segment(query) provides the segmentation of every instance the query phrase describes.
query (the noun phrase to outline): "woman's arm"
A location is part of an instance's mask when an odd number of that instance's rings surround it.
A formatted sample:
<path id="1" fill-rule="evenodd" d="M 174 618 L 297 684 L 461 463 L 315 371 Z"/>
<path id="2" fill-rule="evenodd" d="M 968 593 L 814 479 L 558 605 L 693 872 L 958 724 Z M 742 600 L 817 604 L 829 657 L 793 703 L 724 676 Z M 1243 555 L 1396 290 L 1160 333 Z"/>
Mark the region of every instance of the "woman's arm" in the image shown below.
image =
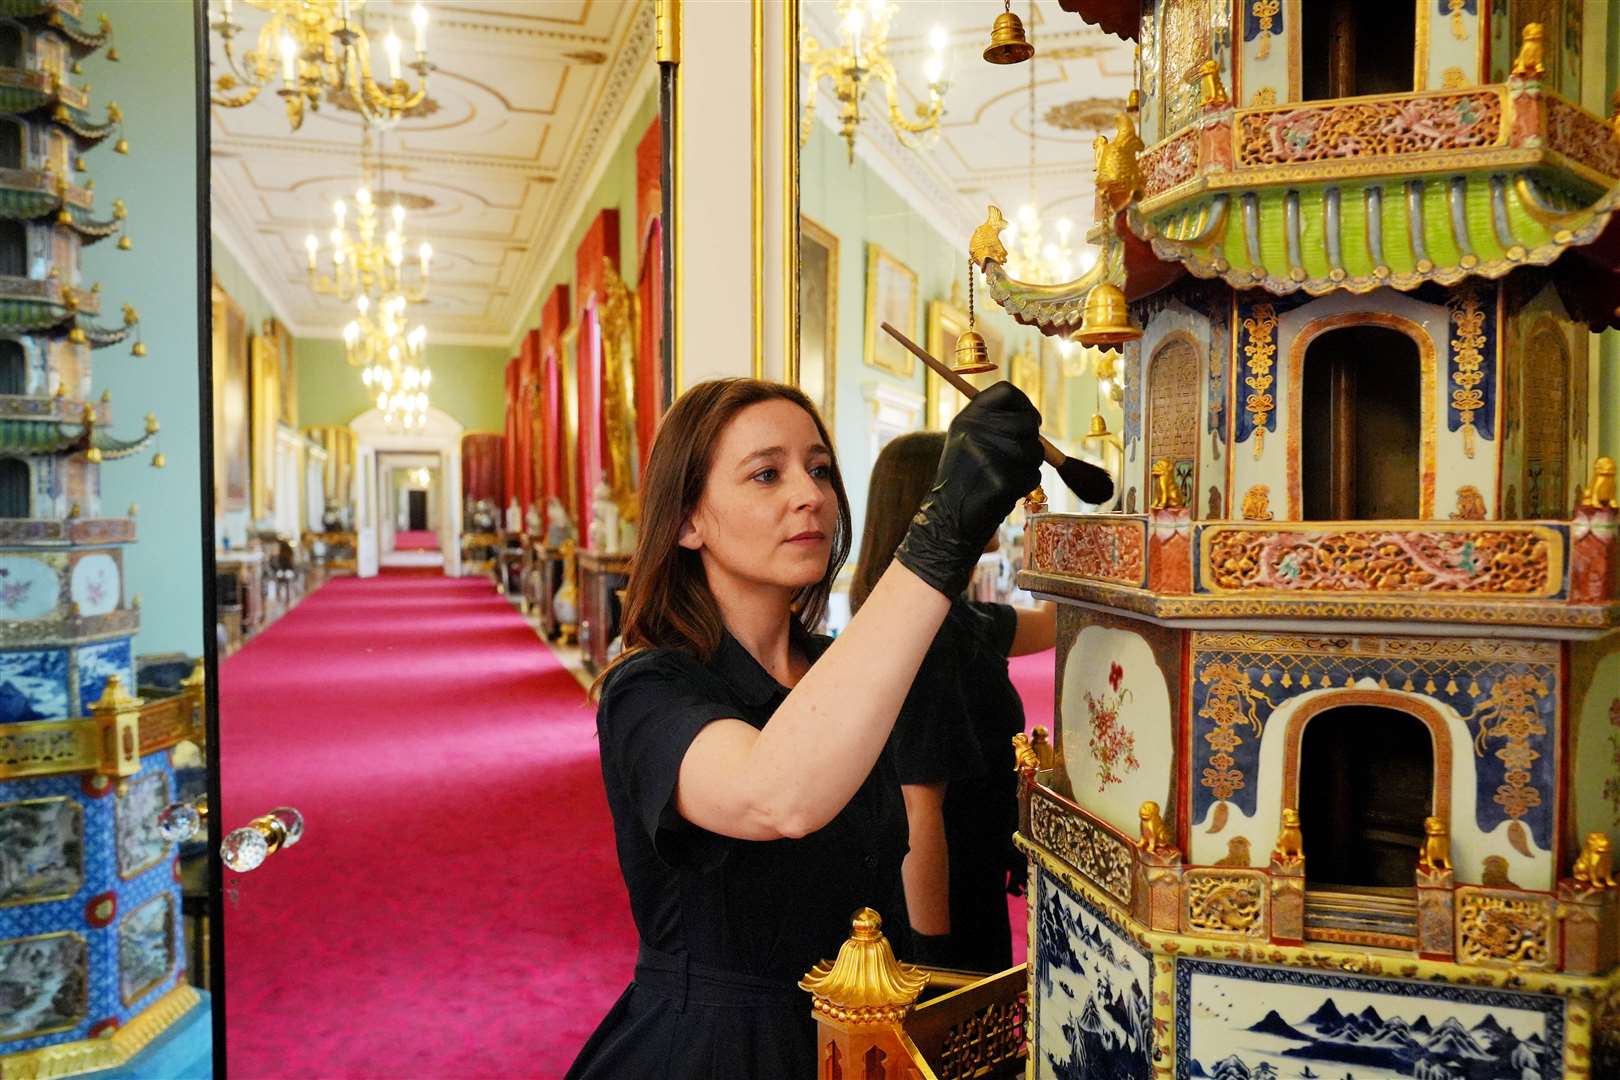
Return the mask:
<path id="1" fill-rule="evenodd" d="M 1055 603 L 1041 600 L 1035 608 L 1014 607 L 1017 625 L 1010 652 L 1011 657 L 1043 651 L 1054 647 L 1056 635 Z"/>
<path id="2" fill-rule="evenodd" d="M 909 849 L 902 866 L 903 883 L 911 928 L 916 933 L 933 937 L 947 935 L 952 931 L 949 897 L 949 861 L 944 822 L 945 782 L 926 784 L 905 784 L 901 786 L 909 828 Z"/>
<path id="3" fill-rule="evenodd" d="M 881 752 L 925 654 L 949 608 L 948 598 L 962 593 L 987 541 L 1018 500 L 1037 485 L 1042 454 L 1038 438 L 1039 414 L 1021 392 L 1004 381 L 985 389 L 953 419 L 933 487 L 924 499 L 891 563 L 850 625 L 809 670 L 761 730 L 736 719 L 708 723 L 690 743 L 678 771 L 674 808 L 684 819 L 712 832 L 740 839 L 799 837 L 820 829 L 841 811 L 867 777 Z"/>
<path id="4" fill-rule="evenodd" d="M 848 803 L 876 762 L 919 666 L 950 606 L 947 598 L 897 561 L 892 562 L 857 615 L 795 687 L 762 730 L 739 720 L 718 720 L 702 728 L 681 762 L 675 795 L 677 812 L 687 821 L 720 835 L 755 840 L 803 836 L 824 826 Z"/>

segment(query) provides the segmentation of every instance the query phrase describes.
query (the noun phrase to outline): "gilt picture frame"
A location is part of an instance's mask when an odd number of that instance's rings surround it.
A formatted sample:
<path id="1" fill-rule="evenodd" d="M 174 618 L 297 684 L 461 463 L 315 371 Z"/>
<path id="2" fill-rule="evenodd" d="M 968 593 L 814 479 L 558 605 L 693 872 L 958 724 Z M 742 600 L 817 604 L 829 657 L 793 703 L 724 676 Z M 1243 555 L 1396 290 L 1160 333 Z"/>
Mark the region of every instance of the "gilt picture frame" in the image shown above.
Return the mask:
<path id="1" fill-rule="evenodd" d="M 836 235 L 806 215 L 800 215 L 800 236 L 799 303 L 800 307 L 799 358 L 797 384 L 816 405 L 829 429 L 833 429 L 836 397 L 839 249 L 839 241 Z"/>
<path id="2" fill-rule="evenodd" d="M 918 281 L 916 273 L 876 243 L 868 244 L 866 282 L 865 363 L 906 380 L 915 377 L 916 359 L 879 327 L 887 321 L 909 337 L 915 337 L 918 311 Z"/>

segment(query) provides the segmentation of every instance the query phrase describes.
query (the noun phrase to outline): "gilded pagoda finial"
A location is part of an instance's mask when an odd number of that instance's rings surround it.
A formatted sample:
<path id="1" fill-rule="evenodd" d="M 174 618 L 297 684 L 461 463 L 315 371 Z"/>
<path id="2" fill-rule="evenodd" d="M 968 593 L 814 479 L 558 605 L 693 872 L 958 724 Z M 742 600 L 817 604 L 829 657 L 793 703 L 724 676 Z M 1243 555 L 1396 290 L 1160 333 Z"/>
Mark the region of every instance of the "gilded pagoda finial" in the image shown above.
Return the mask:
<path id="1" fill-rule="evenodd" d="M 1196 72 L 1200 90 L 1200 105 L 1206 108 L 1226 106 L 1229 102 L 1229 98 L 1220 76 L 1220 64 L 1211 58 L 1200 64 Z"/>
<path id="2" fill-rule="evenodd" d="M 813 995 L 813 1010 L 847 1023 L 895 1023 L 903 1018 L 928 982 L 927 976 L 914 966 L 899 963 L 881 929 L 882 919 L 874 909 L 862 908 L 851 919 L 851 932 L 834 962 L 819 962 L 797 985 Z"/>
<path id="3" fill-rule="evenodd" d="M 975 229 L 970 239 L 969 252 L 971 261 L 982 270 L 988 261 L 1004 265 L 1009 254 L 998 236 L 1008 223 L 997 206 L 989 205 L 987 211 L 987 220 Z"/>
<path id="4" fill-rule="evenodd" d="M 1543 45 L 1544 29 L 1541 23 L 1531 22 L 1523 27 L 1521 48 L 1514 62 L 1511 72 L 1512 77 L 1524 79 L 1539 79 L 1545 74 Z"/>
<path id="5" fill-rule="evenodd" d="M 1116 114 L 1116 135 L 1112 141 L 1100 135 L 1094 141 L 1097 188 L 1111 209 L 1116 212 L 1144 194 L 1145 182 L 1137 158 L 1144 145 L 1128 112 Z"/>

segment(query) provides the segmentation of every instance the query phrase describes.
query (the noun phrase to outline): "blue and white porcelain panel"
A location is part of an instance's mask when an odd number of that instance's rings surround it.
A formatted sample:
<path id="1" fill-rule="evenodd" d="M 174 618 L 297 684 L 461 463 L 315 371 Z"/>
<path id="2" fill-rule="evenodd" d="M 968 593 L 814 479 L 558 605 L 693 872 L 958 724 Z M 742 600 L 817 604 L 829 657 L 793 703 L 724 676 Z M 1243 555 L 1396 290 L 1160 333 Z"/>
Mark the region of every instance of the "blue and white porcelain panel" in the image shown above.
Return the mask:
<path id="1" fill-rule="evenodd" d="M 66 649 L 24 649 L 0 651 L 0 723 L 63 719 L 69 716 L 68 687 L 68 658 Z"/>
<path id="2" fill-rule="evenodd" d="M 1368 1080 L 1542 1080 L 1563 1075 L 1565 1000 L 1553 996 L 1182 958 L 1176 964 L 1176 1076 L 1244 1080 L 1310 1078 Z"/>
<path id="3" fill-rule="evenodd" d="M 0 802 L 0 908 L 71 896 L 78 892 L 84 881 L 83 836 L 83 812 L 78 802 L 65 796 L 51 798 Z"/>
<path id="4" fill-rule="evenodd" d="M 70 860 L 71 821 L 83 828 L 78 876 L 52 895 L 35 889 L 38 900 L 19 899 L 0 907 L 0 1055 L 88 1038 L 92 1028 L 125 1024 L 183 979 L 183 926 L 179 915 L 181 899 L 172 845 L 152 861 L 153 844 L 142 828 L 132 828 L 136 812 L 146 812 L 175 787 L 169 751 L 144 757 L 141 771 L 127 779 L 124 796 L 117 795 L 117 781 L 99 784 L 89 775 L 64 775 L 8 781 L 4 786 L 8 803 L 70 804 L 73 809 L 53 816 L 55 839 L 44 845 L 8 826 L 4 808 L 0 806 L 0 864 L 29 863 L 45 869 Z M 5 1002 L 23 1002 L 28 1016 L 12 1016 Z M 121 878 L 120 848 L 133 876 Z"/>
<path id="5" fill-rule="evenodd" d="M 1035 969 L 1031 1052 L 1036 1080 L 1150 1080 L 1153 1074 L 1152 958 L 1114 928 L 1098 909 L 1042 869 L 1036 875 Z"/>
<path id="6" fill-rule="evenodd" d="M 79 700 L 80 715 L 88 715 L 91 707 L 100 697 L 110 676 L 119 676 L 126 691 L 131 693 L 135 690 L 131 638 L 120 638 L 82 646 L 77 649 Z"/>

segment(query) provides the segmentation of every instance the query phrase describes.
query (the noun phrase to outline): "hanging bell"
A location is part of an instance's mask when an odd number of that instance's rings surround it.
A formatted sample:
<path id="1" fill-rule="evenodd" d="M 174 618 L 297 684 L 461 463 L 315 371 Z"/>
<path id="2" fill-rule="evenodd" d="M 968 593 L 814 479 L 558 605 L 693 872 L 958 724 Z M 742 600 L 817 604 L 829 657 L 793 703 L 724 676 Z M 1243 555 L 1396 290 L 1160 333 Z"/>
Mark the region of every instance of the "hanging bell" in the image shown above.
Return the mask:
<path id="1" fill-rule="evenodd" d="M 126 137 L 120 137 L 115 144 L 114 149 L 115 153 L 126 155 L 129 153 L 129 143 Z"/>
<path id="2" fill-rule="evenodd" d="M 990 45 L 983 51 L 983 58 L 989 63 L 1001 65 L 1016 64 L 1030 59 L 1034 53 L 1033 46 L 1027 41 L 1023 24 L 1017 15 L 1008 10 L 996 17 L 993 25 Z"/>
<path id="3" fill-rule="evenodd" d="M 166 467 L 166 457 L 162 452 L 158 452 L 153 455 L 150 463 L 152 468 L 161 469 Z"/>
<path id="4" fill-rule="evenodd" d="M 87 462 L 94 464 L 100 464 L 103 459 L 102 451 L 96 447 L 90 447 L 86 452 L 85 456 Z"/>
<path id="5" fill-rule="evenodd" d="M 1119 345 L 1142 337 L 1142 330 L 1131 323 L 1126 300 L 1122 291 L 1112 284 L 1105 282 L 1093 287 L 1087 295 L 1083 306 L 1083 324 L 1073 337 L 1082 345 L 1095 346 Z"/>
<path id="6" fill-rule="evenodd" d="M 953 367 L 954 373 L 964 376 L 985 373 L 996 369 L 996 365 L 989 360 L 987 346 L 982 336 L 974 330 L 970 329 L 958 337 L 955 347 L 955 363 Z"/>
<path id="7" fill-rule="evenodd" d="M 116 246 L 118 250 L 125 251 L 132 250 L 133 245 L 130 238 L 126 235 L 120 237 Z"/>
<path id="8" fill-rule="evenodd" d="M 131 355 L 137 357 L 143 357 L 147 355 L 147 350 L 143 342 L 138 341 L 133 346 L 131 350 Z"/>
<path id="9" fill-rule="evenodd" d="M 1105 418 L 1099 413 L 1093 413 L 1090 419 L 1089 429 L 1084 439 L 1088 440 L 1105 439 L 1111 436 Z"/>

